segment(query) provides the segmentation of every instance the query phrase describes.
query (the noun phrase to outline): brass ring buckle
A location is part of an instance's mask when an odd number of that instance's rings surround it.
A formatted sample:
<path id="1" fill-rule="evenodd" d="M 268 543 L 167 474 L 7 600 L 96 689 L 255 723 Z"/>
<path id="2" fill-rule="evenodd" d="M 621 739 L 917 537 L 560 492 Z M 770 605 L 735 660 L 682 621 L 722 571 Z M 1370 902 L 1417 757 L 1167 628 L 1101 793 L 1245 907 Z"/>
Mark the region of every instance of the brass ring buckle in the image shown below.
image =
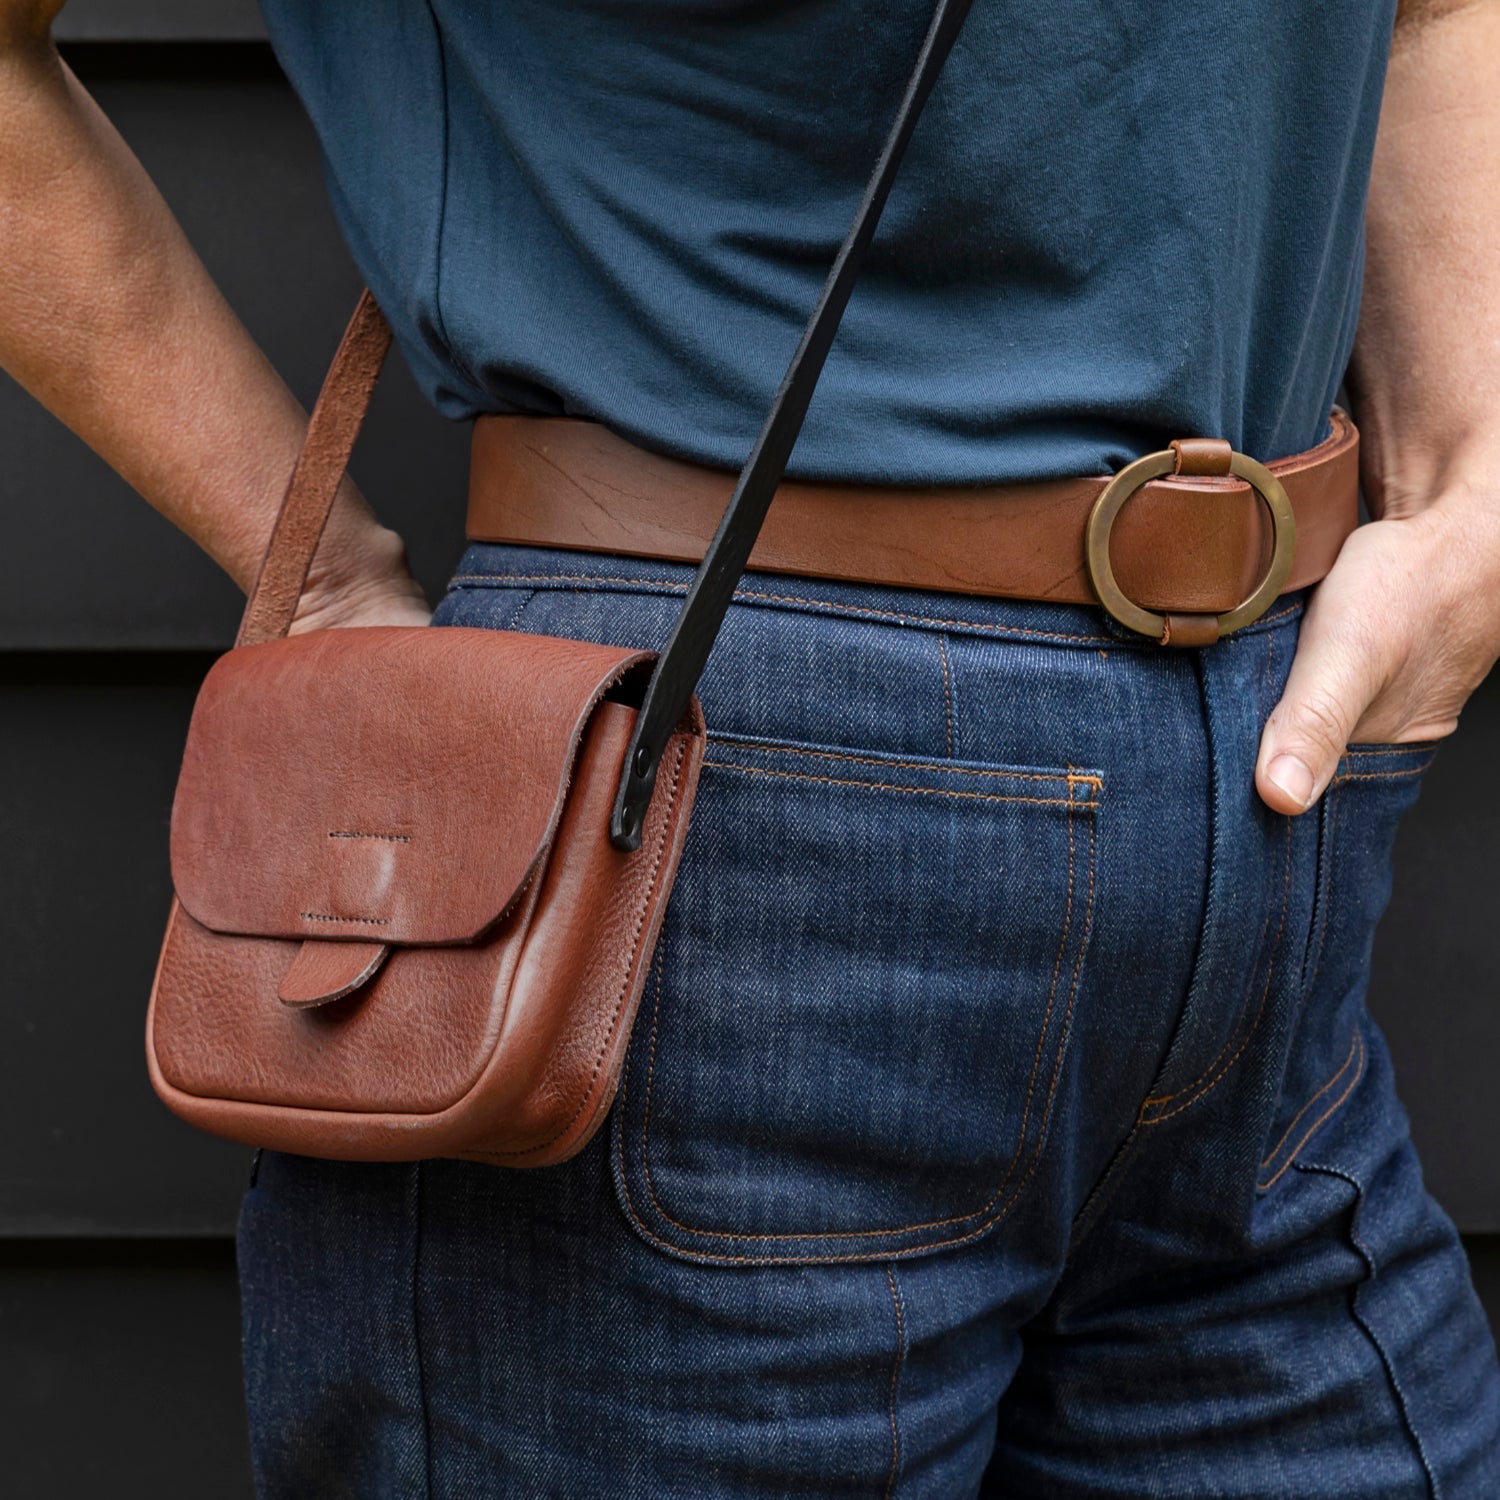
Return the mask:
<path id="1" fill-rule="evenodd" d="M 1110 537 L 1115 518 L 1128 499 L 1145 483 L 1175 472 L 1178 462 L 1176 453 L 1169 449 L 1149 454 L 1121 468 L 1099 497 L 1090 513 L 1085 532 L 1085 558 L 1088 575 L 1102 607 L 1122 625 L 1159 641 L 1168 635 L 1167 616 L 1145 609 L 1129 599 L 1116 582 L 1109 556 Z M 1220 637 L 1244 626 L 1261 616 L 1280 594 L 1290 573 L 1295 545 L 1295 521 L 1291 503 L 1282 484 L 1264 465 L 1240 452 L 1230 454 L 1229 472 L 1245 481 L 1256 491 L 1271 516 L 1274 543 L 1268 568 L 1259 586 L 1240 605 L 1216 617 Z"/>

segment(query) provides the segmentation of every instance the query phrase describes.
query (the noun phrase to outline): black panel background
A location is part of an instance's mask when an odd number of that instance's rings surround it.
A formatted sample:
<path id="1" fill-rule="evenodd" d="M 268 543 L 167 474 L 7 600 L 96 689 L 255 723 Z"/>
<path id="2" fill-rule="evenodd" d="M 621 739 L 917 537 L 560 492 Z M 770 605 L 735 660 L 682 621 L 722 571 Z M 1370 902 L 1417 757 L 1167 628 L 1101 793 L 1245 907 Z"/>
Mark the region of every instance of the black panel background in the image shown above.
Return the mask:
<path id="1" fill-rule="evenodd" d="M 265 46 L 171 46 L 70 47 L 66 55 L 147 167 L 230 302 L 300 398 L 310 405 L 360 286 L 329 211 L 311 129 Z M 224 647 L 232 637 L 241 600 L 227 579 L 66 430 L 0 374 L 0 511 L 7 531 L 0 552 L 0 648 L 101 650 Z M 390 360 L 353 468 L 376 508 L 405 534 L 417 571 L 430 588 L 440 587 L 461 544 L 467 430 L 439 418 L 421 399 L 398 357 Z"/>
<path id="2" fill-rule="evenodd" d="M 240 602 L 232 586 L 60 427 L 0 375 L 0 846 L 5 860 L 0 896 L 0 1089 L 6 1132 L 0 1182 L 0 1432 L 7 1433 L 5 1490 L 20 1494 L 247 1494 L 237 1379 L 230 1231 L 248 1155 L 179 1127 L 150 1095 L 142 1058 L 142 1013 L 168 897 L 165 832 L 177 756 L 197 680 L 231 634 Z M 327 208 L 311 133 L 263 45 L 159 45 L 71 46 L 68 56 L 152 172 L 235 307 L 304 400 L 310 401 L 359 285 Z M 1500 682 L 1480 691 L 1456 740 L 1442 750 L 1400 835 L 1395 898 L 1378 940 L 1372 1005 L 1387 1032 L 1432 1187 L 1466 1231 L 1500 1234 L 1500 1093 L 1489 1080 L 1500 1046 L 1494 949 L 1500 918 L 1500 886 L 1490 873 L 1500 822 L 1487 790 L 1500 741 Z M 380 512 L 407 535 L 420 576 L 435 591 L 459 551 L 466 434 L 428 411 L 397 360 L 379 391 L 355 471 Z M 259 32 L 251 4 L 74 0 L 63 32 L 93 38 L 239 37 Z M 1482 1289 L 1500 1296 L 1500 1240 L 1473 1241 Z M 97 1442 L 69 1441 L 85 1416 Z"/>
<path id="3" fill-rule="evenodd" d="M 55 35 L 61 40 L 132 41 L 231 41 L 263 38 L 265 34 L 256 0 L 69 0 L 55 25 Z"/>

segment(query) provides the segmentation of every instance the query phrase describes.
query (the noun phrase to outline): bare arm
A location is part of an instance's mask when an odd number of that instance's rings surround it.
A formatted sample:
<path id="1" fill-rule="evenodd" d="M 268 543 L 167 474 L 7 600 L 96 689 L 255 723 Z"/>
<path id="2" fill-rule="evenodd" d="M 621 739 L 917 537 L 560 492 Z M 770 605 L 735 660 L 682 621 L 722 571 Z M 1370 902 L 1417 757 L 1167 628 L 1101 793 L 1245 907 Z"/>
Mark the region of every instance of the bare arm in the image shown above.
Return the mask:
<path id="1" fill-rule="evenodd" d="M 305 428 L 305 414 L 225 302 L 139 163 L 55 52 L 48 29 L 63 0 L 0 0 L 0 267 L 0 365 L 89 444 L 154 506 L 201 545 L 244 588 L 250 585 Z M 410 623 L 426 619 L 425 605 L 407 573 L 401 540 L 380 526 L 347 480 L 317 558 L 298 625 L 386 621 Z"/>
<path id="2" fill-rule="evenodd" d="M 1403 0 L 1398 19 L 1369 195 L 1365 292 L 1349 384 L 1362 435 L 1362 476 L 1375 521 L 1352 536 L 1310 606 L 1285 696 L 1267 724 L 1257 781 L 1265 801 L 1282 812 L 1298 812 L 1323 792 L 1346 742 L 1419 740 L 1449 734 L 1466 699 L 1500 655 L 1500 0 Z"/>

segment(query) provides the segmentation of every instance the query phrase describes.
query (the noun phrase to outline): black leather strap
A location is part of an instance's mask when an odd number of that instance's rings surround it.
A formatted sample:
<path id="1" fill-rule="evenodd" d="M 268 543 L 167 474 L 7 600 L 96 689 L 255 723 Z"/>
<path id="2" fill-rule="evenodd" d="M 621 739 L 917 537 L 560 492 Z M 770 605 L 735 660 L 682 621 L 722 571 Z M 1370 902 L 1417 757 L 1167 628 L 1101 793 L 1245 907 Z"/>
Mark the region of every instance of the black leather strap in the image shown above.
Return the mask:
<path id="1" fill-rule="evenodd" d="M 971 0 L 939 0 L 901 104 L 858 208 L 719 525 L 695 577 L 670 638 L 645 691 L 611 818 L 611 840 L 623 850 L 639 848 L 643 817 L 651 795 L 662 750 L 686 710 L 733 597 L 804 420 L 814 390 L 916 123 L 970 8 Z"/>

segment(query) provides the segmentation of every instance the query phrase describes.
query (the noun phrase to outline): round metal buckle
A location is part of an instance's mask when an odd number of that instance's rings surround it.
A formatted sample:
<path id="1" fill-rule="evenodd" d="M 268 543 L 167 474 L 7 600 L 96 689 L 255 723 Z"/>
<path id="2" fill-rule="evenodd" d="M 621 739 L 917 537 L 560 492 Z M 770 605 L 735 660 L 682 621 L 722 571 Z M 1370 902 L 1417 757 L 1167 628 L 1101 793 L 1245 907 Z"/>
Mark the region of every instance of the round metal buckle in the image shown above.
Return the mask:
<path id="1" fill-rule="evenodd" d="M 1167 630 L 1167 616 L 1142 608 L 1125 595 L 1116 581 L 1109 556 L 1110 536 L 1115 519 L 1127 500 L 1144 484 L 1175 472 L 1178 460 L 1174 450 L 1167 449 L 1144 456 L 1119 470 L 1095 503 L 1085 530 L 1085 559 L 1089 577 L 1101 605 L 1119 623 L 1153 639 L 1162 640 Z M 1220 637 L 1257 620 L 1280 594 L 1290 573 L 1295 545 L 1295 521 L 1291 503 L 1282 484 L 1264 465 L 1240 452 L 1231 453 L 1229 471 L 1254 488 L 1271 516 L 1273 531 L 1272 553 L 1266 574 L 1252 594 L 1238 606 L 1217 617 Z"/>

